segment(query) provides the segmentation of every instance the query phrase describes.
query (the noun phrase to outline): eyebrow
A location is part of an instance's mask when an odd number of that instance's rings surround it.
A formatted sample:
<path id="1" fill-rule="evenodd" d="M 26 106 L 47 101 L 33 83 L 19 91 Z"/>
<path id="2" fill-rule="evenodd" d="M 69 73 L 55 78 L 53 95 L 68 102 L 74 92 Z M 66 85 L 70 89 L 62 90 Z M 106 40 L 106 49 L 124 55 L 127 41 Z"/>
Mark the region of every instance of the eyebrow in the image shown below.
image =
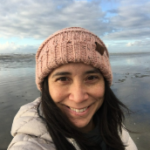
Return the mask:
<path id="1" fill-rule="evenodd" d="M 71 73 L 69 72 L 59 72 L 55 73 L 52 77 L 53 78 L 57 76 L 64 75 L 71 75 Z M 95 69 L 84 72 L 84 74 L 98 73 L 100 73 L 100 70 L 96 68 Z"/>

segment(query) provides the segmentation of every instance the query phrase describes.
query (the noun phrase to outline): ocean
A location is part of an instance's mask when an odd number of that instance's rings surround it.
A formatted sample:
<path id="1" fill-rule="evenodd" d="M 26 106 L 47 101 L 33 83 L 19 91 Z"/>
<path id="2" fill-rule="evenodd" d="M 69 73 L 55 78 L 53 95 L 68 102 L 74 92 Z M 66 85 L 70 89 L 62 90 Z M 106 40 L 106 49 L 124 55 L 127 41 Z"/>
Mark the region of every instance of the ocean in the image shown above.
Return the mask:
<path id="1" fill-rule="evenodd" d="M 113 75 L 113 82 L 111 87 L 116 95 L 132 112 L 129 116 L 126 113 L 126 118 L 125 123 L 126 127 L 132 131 L 139 132 L 137 133 L 130 133 L 139 150 L 149 150 L 150 146 L 150 141 L 149 143 L 150 135 L 150 53 L 129 53 L 123 54 L 115 53 L 110 55 L 110 61 L 112 69 Z M 21 106 L 27 103 L 31 102 L 35 99 L 40 96 L 40 92 L 37 90 L 35 82 L 35 54 L 8 54 L 1 54 L 0 57 L 0 120 L 0 142 L 1 140 L 0 150 L 6 150 L 9 144 L 12 139 L 10 132 L 13 119 L 15 115 Z"/>

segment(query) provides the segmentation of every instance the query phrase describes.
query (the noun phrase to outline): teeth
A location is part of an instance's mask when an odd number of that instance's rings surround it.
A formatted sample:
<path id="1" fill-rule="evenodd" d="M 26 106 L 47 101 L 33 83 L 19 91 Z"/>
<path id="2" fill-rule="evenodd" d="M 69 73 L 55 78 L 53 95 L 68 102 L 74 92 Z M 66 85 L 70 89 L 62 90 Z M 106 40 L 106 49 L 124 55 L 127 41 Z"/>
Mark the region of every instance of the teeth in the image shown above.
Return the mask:
<path id="1" fill-rule="evenodd" d="M 70 108 L 72 107 L 69 108 L 74 111 L 79 113 L 80 112 L 84 112 L 87 108 L 88 107 L 81 109 Z"/>

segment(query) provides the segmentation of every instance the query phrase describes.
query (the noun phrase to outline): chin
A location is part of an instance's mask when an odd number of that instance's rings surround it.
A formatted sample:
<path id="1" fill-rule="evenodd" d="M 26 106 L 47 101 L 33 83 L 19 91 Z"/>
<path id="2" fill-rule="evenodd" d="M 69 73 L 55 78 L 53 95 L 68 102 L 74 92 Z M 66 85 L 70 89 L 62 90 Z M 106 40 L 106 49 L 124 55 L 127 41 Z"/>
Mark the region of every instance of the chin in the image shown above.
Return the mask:
<path id="1" fill-rule="evenodd" d="M 76 123 L 78 124 L 74 124 L 74 126 L 80 129 L 86 127 L 88 125 L 84 123 Z"/>
<path id="2" fill-rule="evenodd" d="M 87 122 L 82 122 L 84 121 L 80 122 L 79 121 L 77 122 L 72 122 L 75 127 L 78 128 L 79 131 L 83 132 L 87 132 L 91 130 L 92 130 L 93 126 L 92 122 L 88 121 L 90 122 L 85 121 Z"/>

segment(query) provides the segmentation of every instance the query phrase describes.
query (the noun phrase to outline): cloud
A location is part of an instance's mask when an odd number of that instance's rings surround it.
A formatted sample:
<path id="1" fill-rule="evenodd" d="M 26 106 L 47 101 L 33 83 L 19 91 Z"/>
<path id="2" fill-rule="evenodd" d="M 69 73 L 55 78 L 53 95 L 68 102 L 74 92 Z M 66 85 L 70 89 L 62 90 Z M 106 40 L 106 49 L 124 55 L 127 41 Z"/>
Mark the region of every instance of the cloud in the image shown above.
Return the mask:
<path id="1" fill-rule="evenodd" d="M 115 10 L 114 9 L 107 11 L 110 12 L 117 14 L 109 19 L 109 26 L 110 24 L 113 28 L 112 32 L 111 32 L 104 36 L 104 38 L 109 40 L 110 39 L 124 40 L 139 39 L 148 38 L 150 34 L 150 26 L 149 28 L 150 20 L 150 2 L 148 1 L 142 1 L 142 2 L 138 0 L 122 0 L 119 7 Z"/>
<path id="2" fill-rule="evenodd" d="M 8 39 L 8 38 L 15 37 L 22 39 L 26 39 L 43 40 L 56 31 L 66 27 L 75 26 L 79 26 L 87 29 L 91 31 L 97 35 L 106 42 L 107 47 L 112 51 L 129 51 L 134 50 L 135 46 L 138 45 L 142 46 L 142 42 L 147 44 L 147 51 L 150 44 L 147 39 L 149 38 L 150 32 L 150 26 L 149 28 L 150 20 L 150 4 L 149 0 L 110 0 L 104 1 L 104 7 L 101 2 L 104 0 L 39 0 L 10 0 L 2 0 L 4 5 L 0 5 L 0 37 Z M 35 44 L 29 45 L 19 45 L 19 40 L 18 43 L 4 43 L 0 48 L 0 52 L 10 51 L 29 52 L 36 51 L 37 47 Z M 109 7 L 108 2 L 110 4 L 115 3 L 113 7 Z M 106 8 L 108 7 L 111 9 Z"/>
<path id="3" fill-rule="evenodd" d="M 150 2 L 146 1 L 142 3 L 138 0 L 122 0 L 120 1 L 114 0 L 114 2 L 119 4 L 118 8 L 114 9 L 114 8 L 107 11 L 108 12 L 103 12 L 101 8 L 101 1 L 96 1 L 96 0 L 89 2 L 90 1 L 64 0 L 50 0 L 52 1 L 46 0 L 44 2 L 41 0 L 25 0 L 27 1 L 19 0 L 5 0 L 1 6 L 0 4 L 0 15 L 1 13 L 0 22 L 1 22 L 0 27 L 0 37 L 12 37 L 29 38 L 44 39 L 56 31 L 63 28 L 73 26 L 79 26 L 88 29 L 93 32 L 99 36 L 109 40 L 110 39 L 120 39 L 120 40 L 124 39 L 135 38 L 148 37 L 150 33 L 150 27 L 148 26 L 150 23 Z M 114 14 L 116 15 L 110 16 L 106 14 Z"/>
<path id="4" fill-rule="evenodd" d="M 21 45 L 11 42 L 5 42 L 7 43 L 0 44 L 0 53 L 6 53 L 4 54 L 9 53 L 24 53 L 22 54 L 31 53 L 35 53 L 37 51 L 38 47 L 37 46 L 29 45 Z"/>
<path id="5" fill-rule="evenodd" d="M 20 0 L 5 0 L 3 4 L 4 5 L 0 5 L 0 15 L 1 13 L 0 22 L 1 22 L 0 29 L 0 36 L 3 37 L 12 37 L 10 36 L 24 37 L 29 38 L 27 37 L 38 38 L 45 38 L 47 37 L 54 32 L 60 29 L 71 26 L 78 26 L 86 28 L 92 31 L 98 35 L 103 35 L 106 31 L 108 32 L 112 31 L 111 30 L 110 26 L 108 29 L 106 22 L 103 22 L 103 19 L 106 14 L 103 12 L 99 6 L 100 2 L 96 1 L 90 2 L 86 1 L 64 0 L 59 0 L 53 1 L 45 0 L 44 2 L 41 0 L 31 0 L 33 1 L 27 0 L 26 1 Z"/>
<path id="6" fill-rule="evenodd" d="M 142 46 L 146 47 L 149 46 L 150 40 L 150 39 L 146 39 L 148 40 L 142 40 L 144 41 L 140 40 L 132 42 L 129 42 L 125 45 L 129 47 L 134 46 L 140 46 L 144 47 Z"/>
<path id="7" fill-rule="evenodd" d="M 141 28 L 141 29 L 134 27 L 136 28 L 130 29 L 126 29 L 110 33 L 104 36 L 104 39 L 110 40 L 114 39 L 112 40 L 128 40 L 139 39 L 143 39 L 143 38 L 145 39 L 149 37 L 150 33 L 150 29 L 148 28 Z"/>

